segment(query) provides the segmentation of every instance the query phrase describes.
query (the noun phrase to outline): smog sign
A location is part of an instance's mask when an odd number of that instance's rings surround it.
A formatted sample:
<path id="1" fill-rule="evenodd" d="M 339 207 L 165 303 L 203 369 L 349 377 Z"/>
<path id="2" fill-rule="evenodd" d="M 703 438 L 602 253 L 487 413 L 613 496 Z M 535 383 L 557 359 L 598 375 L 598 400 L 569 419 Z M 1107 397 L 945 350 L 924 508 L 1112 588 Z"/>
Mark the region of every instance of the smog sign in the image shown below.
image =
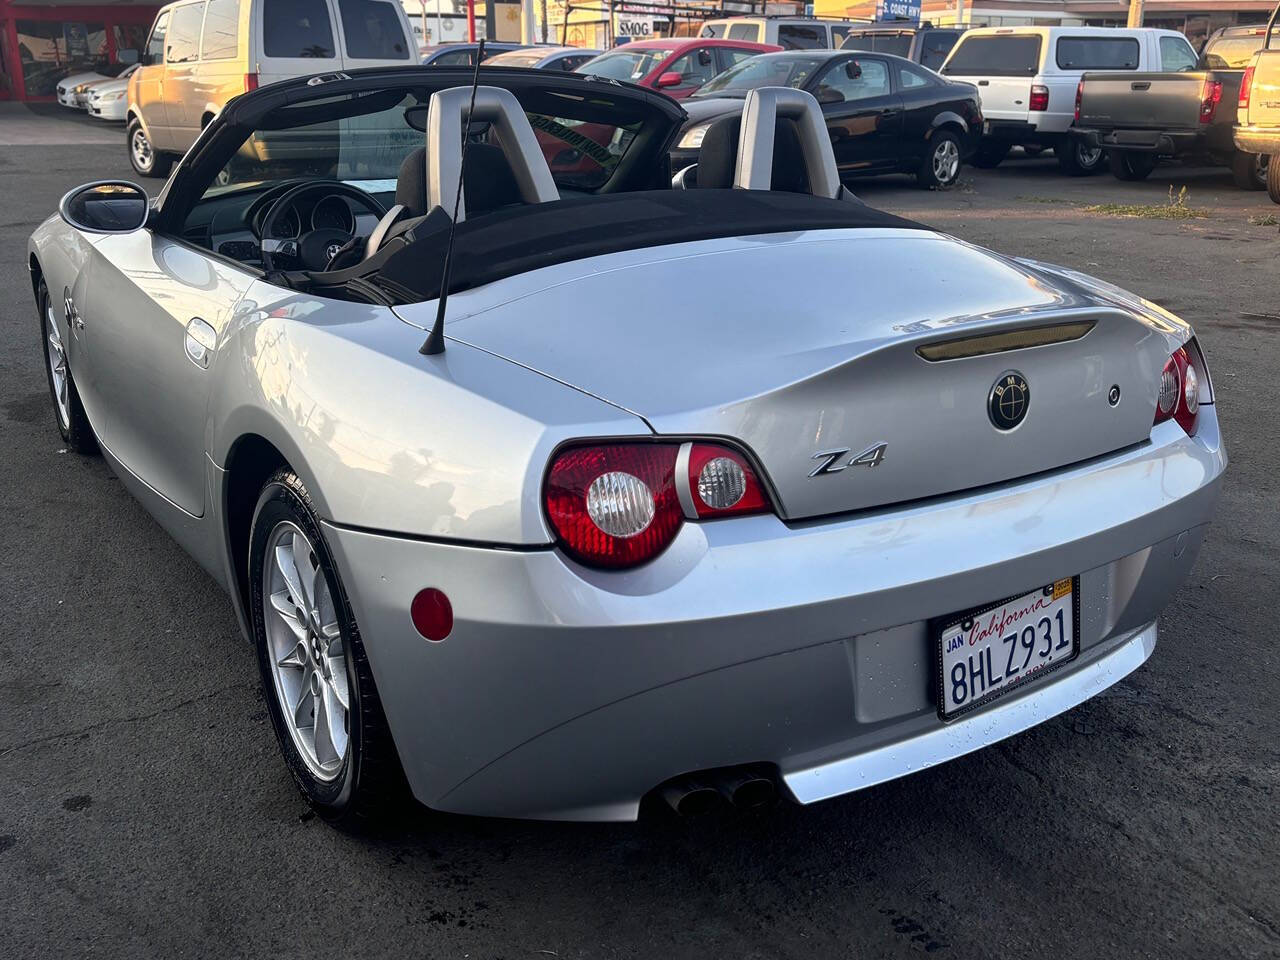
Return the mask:
<path id="1" fill-rule="evenodd" d="M 652 18 L 628 14 L 617 16 L 615 20 L 615 36 L 620 37 L 632 39 L 650 38 L 653 34 L 653 22 Z"/>

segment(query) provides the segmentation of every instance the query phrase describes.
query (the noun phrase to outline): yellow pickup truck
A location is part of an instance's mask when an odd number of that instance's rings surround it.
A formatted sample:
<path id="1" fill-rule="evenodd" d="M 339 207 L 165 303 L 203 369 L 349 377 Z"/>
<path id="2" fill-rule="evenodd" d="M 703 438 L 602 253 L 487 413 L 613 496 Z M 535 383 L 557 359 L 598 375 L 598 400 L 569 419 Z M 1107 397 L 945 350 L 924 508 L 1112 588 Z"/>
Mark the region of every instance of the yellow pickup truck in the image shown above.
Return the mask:
<path id="1" fill-rule="evenodd" d="M 1233 136 L 1235 146 L 1242 151 L 1270 155 L 1267 174 L 1268 193 L 1273 202 L 1280 204 L 1280 40 L 1276 38 L 1277 22 L 1280 9 L 1279 3 L 1270 18 L 1263 44 L 1246 69 L 1241 84 L 1238 103 L 1237 122 Z"/>

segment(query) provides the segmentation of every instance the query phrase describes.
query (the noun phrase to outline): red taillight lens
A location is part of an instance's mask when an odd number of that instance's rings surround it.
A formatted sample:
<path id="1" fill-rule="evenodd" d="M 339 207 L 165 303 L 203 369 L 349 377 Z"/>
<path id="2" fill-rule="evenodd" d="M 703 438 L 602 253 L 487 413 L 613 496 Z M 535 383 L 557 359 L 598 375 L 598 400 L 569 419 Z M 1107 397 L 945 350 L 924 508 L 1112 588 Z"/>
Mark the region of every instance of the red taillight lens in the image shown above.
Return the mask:
<path id="1" fill-rule="evenodd" d="M 675 485 L 675 467 L 679 444 L 613 444 L 572 448 L 562 452 L 552 464 L 546 481 L 545 506 L 549 519 L 565 550 L 579 560 L 593 566 L 616 568 L 637 565 L 655 557 L 672 542 L 684 518 Z"/>
<path id="2" fill-rule="evenodd" d="M 1074 111 L 1074 122 L 1079 123 L 1081 115 L 1081 111 L 1082 97 L 1084 85 L 1083 76 L 1078 83 L 1075 96 Z"/>
<path id="3" fill-rule="evenodd" d="M 544 499 L 545 511 L 563 549 L 578 561 L 591 566 L 615 569 L 639 565 L 658 556 L 674 539 L 684 521 L 768 511 L 771 507 L 756 471 L 740 452 L 716 443 L 688 442 L 684 443 L 615 443 L 567 448 L 555 457 L 547 474 Z"/>
<path id="4" fill-rule="evenodd" d="M 259 78 L 257 73 L 248 73 L 244 75 L 244 84 L 245 92 L 251 92 L 257 90 L 259 85 Z"/>
<path id="5" fill-rule="evenodd" d="M 1255 68 L 1252 64 L 1245 68 L 1241 83 L 1238 102 L 1238 107 L 1245 109 L 1249 108 L 1251 93 L 1251 87 Z"/>
<path id="6" fill-rule="evenodd" d="M 694 511 L 699 518 L 706 518 L 757 512 L 769 509 L 769 503 L 754 470 L 743 456 L 730 448 L 708 443 L 692 443 L 688 457 L 688 492 Z"/>
<path id="7" fill-rule="evenodd" d="M 1207 79 L 1203 82 L 1200 115 L 1200 122 L 1206 124 L 1212 122 L 1222 95 L 1222 82 Z"/>
<path id="8" fill-rule="evenodd" d="M 1032 111 L 1045 111 L 1048 109 L 1049 97 L 1049 91 L 1047 87 L 1042 85 L 1037 84 L 1032 86 L 1029 101 L 1029 109 Z"/>
<path id="9" fill-rule="evenodd" d="M 1170 356 L 1163 369 L 1154 420 L 1154 425 L 1173 418 L 1189 436 L 1195 434 L 1198 424 L 1201 372 L 1197 371 L 1196 364 L 1191 358 L 1192 354 L 1182 346 Z"/>

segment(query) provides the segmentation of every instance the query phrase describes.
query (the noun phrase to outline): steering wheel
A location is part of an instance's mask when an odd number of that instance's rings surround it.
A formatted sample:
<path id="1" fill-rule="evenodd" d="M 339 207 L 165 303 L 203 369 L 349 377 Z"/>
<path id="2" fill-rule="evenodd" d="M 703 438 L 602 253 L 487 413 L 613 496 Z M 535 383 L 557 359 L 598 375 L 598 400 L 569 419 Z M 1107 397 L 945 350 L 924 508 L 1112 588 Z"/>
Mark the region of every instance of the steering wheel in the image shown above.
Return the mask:
<path id="1" fill-rule="evenodd" d="M 337 195 L 350 198 L 382 220 L 387 212 L 374 197 L 362 189 L 339 181 L 326 179 L 305 182 L 286 191 L 272 203 L 260 223 L 260 249 L 264 270 L 269 273 L 277 269 L 273 257 L 282 255 L 300 260 L 305 270 L 318 271 L 326 269 L 333 256 L 353 238 L 354 234 L 337 228 L 321 228 L 300 232 L 298 239 L 275 239 L 272 234 L 276 221 L 301 198 L 318 191 L 327 196 Z"/>

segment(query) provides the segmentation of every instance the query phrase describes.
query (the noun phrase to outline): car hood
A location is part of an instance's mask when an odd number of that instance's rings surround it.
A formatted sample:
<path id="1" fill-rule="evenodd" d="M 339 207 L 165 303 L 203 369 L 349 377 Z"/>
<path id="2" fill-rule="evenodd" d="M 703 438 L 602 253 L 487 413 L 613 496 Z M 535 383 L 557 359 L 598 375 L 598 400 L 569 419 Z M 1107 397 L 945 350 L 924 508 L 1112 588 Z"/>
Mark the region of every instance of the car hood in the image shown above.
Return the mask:
<path id="1" fill-rule="evenodd" d="M 730 437 L 758 456 L 788 518 L 815 516 L 944 494 L 1079 462 L 1148 438 L 1162 369 L 1172 350 L 1190 334 L 1177 318 L 1155 317 L 1063 275 L 1011 260 L 930 231 L 867 228 L 807 231 L 676 244 L 569 262 L 452 295 L 447 334 L 640 415 L 661 435 Z M 932 363 L 916 351 L 920 345 L 1084 320 L 1088 331 L 1067 341 Z M 1005 434 L 993 428 L 988 402 L 998 380 L 1012 368 L 1028 381 L 1033 399 L 1024 423 Z M 824 450 L 850 457 L 882 443 L 883 461 L 824 483 L 809 482 Z M 433 301 L 397 309 L 407 321 L 428 327 L 436 309 Z M 1107 405 L 1113 385 L 1127 402 Z"/>
<path id="2" fill-rule="evenodd" d="M 93 95 L 98 95 L 112 93 L 127 90 L 129 82 L 128 79 L 122 80 L 117 79 L 101 83 L 96 83 L 91 87 L 89 92 Z"/>
<path id="3" fill-rule="evenodd" d="M 66 88 L 71 88 L 80 84 L 96 80 L 112 79 L 96 72 L 86 72 L 62 78 L 56 84 Z"/>

